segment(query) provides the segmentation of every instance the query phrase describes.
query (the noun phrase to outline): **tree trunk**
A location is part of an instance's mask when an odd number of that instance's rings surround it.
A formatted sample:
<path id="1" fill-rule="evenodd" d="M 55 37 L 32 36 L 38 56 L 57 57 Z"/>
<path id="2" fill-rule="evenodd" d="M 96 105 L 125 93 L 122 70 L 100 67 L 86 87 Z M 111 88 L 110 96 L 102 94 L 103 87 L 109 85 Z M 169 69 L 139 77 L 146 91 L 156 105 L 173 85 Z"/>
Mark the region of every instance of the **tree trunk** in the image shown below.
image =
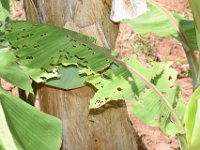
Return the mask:
<path id="1" fill-rule="evenodd" d="M 68 90 L 57 89 L 43 85 L 39 85 L 39 97 L 41 110 L 58 117 L 63 121 L 63 140 L 62 149 L 65 150 L 137 150 L 134 134 L 134 130 L 128 116 L 126 106 L 124 101 L 112 103 L 110 108 L 105 109 L 102 111 L 88 111 L 89 101 L 94 95 L 95 91 L 92 87 L 88 86 L 76 89 Z M 89 36 L 95 36 L 97 39 L 97 44 L 107 47 L 114 48 L 115 42 L 118 32 L 118 25 L 111 22 L 109 18 L 111 5 L 111 0 L 39 0 L 31 0 L 29 1 L 25 1 L 26 14 L 28 19 L 56 25 L 62 27 L 66 27 L 85 34 Z"/>

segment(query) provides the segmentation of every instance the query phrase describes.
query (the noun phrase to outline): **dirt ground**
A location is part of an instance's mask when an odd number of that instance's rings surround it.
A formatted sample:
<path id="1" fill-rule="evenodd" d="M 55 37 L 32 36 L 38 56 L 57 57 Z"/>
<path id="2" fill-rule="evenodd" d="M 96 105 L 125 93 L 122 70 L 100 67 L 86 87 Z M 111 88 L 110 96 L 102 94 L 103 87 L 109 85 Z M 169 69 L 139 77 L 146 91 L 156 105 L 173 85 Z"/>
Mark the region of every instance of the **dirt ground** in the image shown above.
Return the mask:
<path id="1" fill-rule="evenodd" d="M 183 50 L 180 44 L 174 40 L 169 38 L 162 38 L 152 35 L 146 40 L 150 42 L 146 46 L 147 51 L 151 51 L 151 55 L 145 55 L 143 59 L 148 60 L 150 56 L 150 58 L 158 61 L 173 61 L 173 66 L 178 72 L 178 78 L 177 82 L 181 87 L 183 95 L 187 103 L 191 95 L 192 91 L 191 79 L 187 75 L 188 66 L 186 58 Z M 138 139 L 140 143 L 140 149 L 143 150 L 147 149 L 148 150 L 179 150 L 178 140 L 174 137 L 168 137 L 162 134 L 162 133 L 159 129 L 147 126 L 137 118 L 130 114 L 130 118 L 132 122 L 138 136 Z M 136 52 L 134 48 L 133 43 L 135 37 L 135 33 L 126 25 L 120 25 L 120 31 L 116 46 L 116 51 L 120 52 L 123 55 L 129 55 L 132 53 L 139 53 L 141 52 Z M 187 17 L 190 16 L 190 11 L 188 3 L 186 0 L 155 0 L 169 9 L 176 10 Z M 11 0 L 12 4 L 11 10 L 12 14 L 12 18 L 18 20 L 25 20 L 24 10 L 23 12 L 21 0 L 17 1 Z M 7 90 L 17 95 L 17 90 L 13 86 L 9 84 L 2 80 L 2 86 Z"/>

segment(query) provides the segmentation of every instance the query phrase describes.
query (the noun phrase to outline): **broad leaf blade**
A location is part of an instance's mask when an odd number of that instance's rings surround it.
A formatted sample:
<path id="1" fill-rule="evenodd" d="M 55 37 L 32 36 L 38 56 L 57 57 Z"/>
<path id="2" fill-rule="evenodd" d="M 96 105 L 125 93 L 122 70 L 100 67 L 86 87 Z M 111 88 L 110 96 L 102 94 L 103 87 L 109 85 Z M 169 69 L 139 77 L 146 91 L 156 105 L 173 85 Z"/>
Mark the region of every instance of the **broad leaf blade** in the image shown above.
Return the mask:
<path id="1" fill-rule="evenodd" d="M 100 107 L 109 101 L 114 100 L 121 100 L 125 99 L 134 104 L 134 108 L 130 109 L 129 110 L 146 123 L 152 126 L 159 127 L 162 131 L 168 135 L 174 135 L 177 133 L 182 133 L 182 132 L 173 121 L 171 118 L 170 112 L 165 106 L 156 93 L 150 89 L 146 87 L 145 83 L 139 79 L 133 74 L 131 74 L 124 68 L 119 67 L 112 71 L 108 71 L 102 75 L 96 75 L 95 77 L 89 78 L 85 81 L 95 86 L 98 90 L 95 95 L 92 99 L 90 103 L 90 109 L 96 108 Z M 167 98 L 169 102 L 174 109 L 178 115 L 180 120 L 183 119 L 184 112 L 185 106 L 183 102 L 179 87 L 175 84 L 176 76 L 177 75 L 176 71 L 169 67 L 169 65 L 160 64 L 156 63 L 157 62 L 152 63 L 152 68 L 145 68 L 142 64 L 137 61 L 136 57 L 132 57 L 128 64 L 134 68 L 142 74 L 156 86 Z"/>
<path id="2" fill-rule="evenodd" d="M 28 22 L 12 22 L 6 29 L 5 36 L 14 50 L 13 51 L 18 58 L 17 62 L 32 78 L 38 82 L 43 82 L 54 77 L 59 77 L 58 68 L 62 66 L 66 67 L 74 65 L 80 68 L 79 75 L 87 77 L 85 81 L 95 86 L 98 90 L 91 101 L 90 106 L 91 109 L 100 107 L 109 101 L 114 100 L 122 100 L 126 99 L 130 101 L 134 104 L 141 110 L 139 104 L 144 103 L 151 104 L 145 100 L 147 99 L 144 94 L 146 90 L 150 94 L 155 95 L 156 94 L 148 89 L 143 81 L 132 74 L 123 65 L 112 67 L 113 59 L 111 55 L 106 54 L 105 49 L 100 48 L 95 45 L 85 41 L 81 36 L 76 37 L 72 32 L 49 25 L 41 25 Z M 174 83 L 176 74 L 166 64 L 166 69 L 163 64 L 152 64 L 152 68 L 146 68 L 137 61 L 135 57 L 127 63 L 143 75 L 154 84 L 156 85 L 158 89 L 165 93 L 170 100 L 170 103 L 178 113 L 180 118 L 182 117 L 182 113 L 184 109 L 184 104 L 179 101 L 179 90 Z M 161 104 L 164 114 L 158 110 L 158 115 L 152 116 L 145 121 L 150 124 L 155 117 L 164 118 L 162 119 L 158 119 L 154 125 L 160 127 L 165 133 L 170 134 L 183 133 L 179 131 L 173 120 L 170 120 L 170 112 L 165 108 L 163 103 L 160 102 L 160 99 L 156 98 L 155 105 L 151 105 L 150 109 L 145 114 L 147 117 L 154 107 L 159 108 Z M 163 89 L 160 85 L 163 81 L 168 87 Z M 140 102 L 140 97 L 144 97 L 144 101 Z M 164 123 L 168 123 L 165 127 Z M 111 51 L 107 52 L 111 54 Z M 71 80 L 73 83 L 73 78 Z"/>
<path id="3" fill-rule="evenodd" d="M 180 27 L 184 33 L 189 41 L 192 45 L 193 49 L 197 49 L 197 43 L 196 39 L 195 26 L 193 21 L 191 20 L 187 20 L 182 17 L 176 13 L 171 13 L 171 16 L 167 16 L 167 15 L 160 7 L 155 4 L 151 3 L 148 3 L 149 11 L 140 16 L 135 19 L 129 20 L 124 20 L 125 24 L 126 23 L 133 28 L 134 31 L 140 34 L 153 33 L 155 33 L 160 36 L 170 36 L 174 37 L 181 42 L 183 42 L 178 31 L 177 31 Z M 175 18 L 170 18 L 170 17 L 174 17 Z"/>
<path id="4" fill-rule="evenodd" d="M 200 149 L 200 133 L 199 135 L 200 127 L 200 88 L 198 88 L 193 94 L 187 106 L 185 114 L 185 121 L 186 135 L 189 146 L 190 149 L 193 150 L 193 149 L 196 150 Z"/>
<path id="5" fill-rule="evenodd" d="M 80 71 L 82 75 L 85 71 L 91 70 L 95 72 L 101 71 L 108 67 L 113 61 L 100 52 L 95 50 L 93 47 L 89 46 L 83 42 L 73 37 L 75 33 L 68 30 L 63 29 L 48 25 L 41 25 L 29 22 L 11 22 L 6 29 L 5 37 L 7 41 L 9 41 L 14 51 L 13 51 L 18 58 L 17 62 L 19 63 L 21 68 L 25 71 L 37 82 L 44 82 L 49 79 L 54 78 L 62 76 L 61 72 L 58 72 L 58 69 L 61 65 L 65 67 L 73 65 L 78 66 L 84 68 Z M 71 88 L 81 87 L 84 83 L 80 79 L 80 83 Z M 85 36 L 79 35 L 80 39 Z M 86 41 L 92 40 L 86 38 Z M 73 79 L 69 80 L 73 82 Z M 79 78 L 81 79 L 83 75 Z M 87 72 L 84 74 L 87 75 Z M 62 85 L 59 87 L 63 87 Z"/>
<path id="6" fill-rule="evenodd" d="M 193 15 L 196 27 L 196 30 L 197 40 L 199 51 L 200 49 L 200 1 L 198 0 L 189 0 L 190 6 L 192 10 Z"/>
<path id="7" fill-rule="evenodd" d="M 1 3 L 0 4 L 0 32 L 4 31 L 7 18 L 9 17 L 9 15 L 8 11 L 4 8 L 3 7 Z M 1 38 L 1 33 L 0 36 Z"/>
<path id="8" fill-rule="evenodd" d="M 6 117 L 6 119 L 1 120 L 4 121 L 0 126 L 4 127 L 0 129 L 4 129 L 8 130 L 9 127 L 9 131 L 4 131 L 4 133 L 0 135 L 0 139 L 5 148 L 6 148 L 10 145 L 5 145 L 6 143 L 2 141 L 2 139 L 11 141 L 11 140 L 15 142 L 15 147 L 17 147 L 17 149 L 38 150 L 42 150 L 46 149 L 51 150 L 56 150 L 60 148 L 61 144 L 61 122 L 57 119 L 53 117 L 38 111 L 33 107 L 27 104 L 18 98 L 13 96 L 7 92 L 0 88 L 0 107 L 2 108 L 0 112 L 1 113 L 0 115 Z M 9 137 L 13 139 L 4 139 L 9 136 Z M 12 137 L 8 134 L 8 133 L 12 133 Z M 5 127 L 6 123 L 8 128 Z"/>
<path id="9" fill-rule="evenodd" d="M 9 0 L 2 0 L 0 1 L 4 9 L 5 8 L 8 12 L 9 10 Z"/>
<path id="10" fill-rule="evenodd" d="M 86 82 L 90 83 L 91 84 L 97 88 L 98 90 L 95 95 L 92 99 L 90 103 L 90 108 L 98 108 L 105 104 L 107 102 L 111 100 L 121 100 L 125 99 L 131 101 L 133 101 L 134 95 L 138 95 L 145 86 L 145 84 L 139 79 L 134 77 L 134 75 L 131 75 L 129 71 L 122 67 L 119 67 L 114 70 L 109 70 L 102 75 L 96 75 L 95 77 L 87 78 Z M 151 79 L 151 70 L 150 70 L 146 68 L 137 61 L 135 55 L 131 60 L 134 66 L 133 67 L 138 70 L 143 74 L 144 74 L 147 79 Z M 162 71 L 162 69 L 157 71 L 157 73 Z"/>
<path id="11" fill-rule="evenodd" d="M 33 91 L 29 80 L 29 76 L 21 69 L 19 67 L 16 63 L 15 61 L 16 59 L 12 52 L 8 49 L 4 48 L 5 49 L 0 49 L 0 77 L 4 79 L 17 87 L 29 92 L 33 93 Z"/>
<path id="12" fill-rule="evenodd" d="M 54 78 L 52 79 L 46 80 L 48 81 L 44 83 L 47 85 L 58 87 L 64 89 L 73 89 L 75 87 L 80 87 L 85 85 L 84 82 L 85 82 L 85 78 L 83 75 L 82 78 L 79 74 L 79 72 L 81 69 L 74 66 L 75 67 L 69 66 L 71 67 L 65 67 L 61 66 L 58 68 L 58 72 L 62 75 L 61 76 L 58 80 L 57 77 L 55 80 Z"/>
<path id="13" fill-rule="evenodd" d="M 0 105 L 0 123 L 1 121 L 0 126 L 0 149 L 7 150 L 11 149 L 13 150 L 17 150 L 17 147 L 12 136 L 11 132 L 10 132 L 8 124 L 6 118 L 4 111 L 1 104 Z"/>

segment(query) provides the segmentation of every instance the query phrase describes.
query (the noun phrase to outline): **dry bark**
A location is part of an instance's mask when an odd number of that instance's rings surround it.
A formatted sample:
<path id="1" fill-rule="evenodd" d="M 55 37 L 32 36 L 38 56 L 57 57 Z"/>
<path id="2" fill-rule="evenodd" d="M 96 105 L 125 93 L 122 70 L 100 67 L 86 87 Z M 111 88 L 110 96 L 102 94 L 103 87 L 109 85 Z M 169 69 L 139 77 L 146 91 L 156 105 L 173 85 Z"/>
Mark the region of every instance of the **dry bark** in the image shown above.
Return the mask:
<path id="1" fill-rule="evenodd" d="M 134 134 L 134 130 L 128 116 L 126 106 L 124 101 L 111 103 L 111 107 L 102 109 L 103 111 L 88 111 L 89 100 L 94 96 L 95 91 L 92 87 L 88 86 L 76 89 L 68 90 L 57 89 L 43 85 L 39 86 L 39 97 L 41 109 L 42 110 L 61 119 L 63 123 L 63 140 L 62 149 L 65 150 L 137 150 Z M 56 25 L 62 27 L 66 27 L 85 34 L 96 37 L 99 45 L 114 48 L 115 42 L 118 32 L 118 25 L 111 22 L 109 18 L 111 5 L 111 0 L 43 0 L 31 0 L 25 2 L 27 18 L 31 20 L 39 21 L 42 23 L 47 23 Z"/>

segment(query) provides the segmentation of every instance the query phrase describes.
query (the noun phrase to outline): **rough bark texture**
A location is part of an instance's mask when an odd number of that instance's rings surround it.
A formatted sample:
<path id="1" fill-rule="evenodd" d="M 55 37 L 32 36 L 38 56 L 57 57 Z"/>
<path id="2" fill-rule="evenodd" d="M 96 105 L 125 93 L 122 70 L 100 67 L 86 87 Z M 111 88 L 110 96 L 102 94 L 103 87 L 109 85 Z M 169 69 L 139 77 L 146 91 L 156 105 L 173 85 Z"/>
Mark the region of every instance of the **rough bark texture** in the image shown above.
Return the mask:
<path id="1" fill-rule="evenodd" d="M 89 103 L 89 99 L 93 97 L 95 91 L 90 87 L 85 86 L 85 87 L 68 91 L 60 90 L 56 90 L 53 88 L 42 86 L 39 91 L 39 97 L 41 101 L 42 99 L 41 107 L 44 111 L 56 116 L 63 120 L 63 149 L 70 150 L 136 150 L 137 148 L 135 142 L 133 130 L 130 123 L 125 105 L 123 101 L 114 104 L 108 109 L 99 112 L 97 111 L 89 112 L 88 107 Z"/>
<path id="2" fill-rule="evenodd" d="M 96 30 L 95 33 L 97 32 L 101 40 L 103 45 L 108 47 L 114 48 L 115 43 L 118 32 L 118 24 L 113 24 L 115 23 L 111 22 L 109 18 L 110 16 L 111 0 L 55 0 L 30 0 L 25 2 L 27 18 L 31 20 L 39 21 L 43 23 L 47 23 L 56 25 L 62 27 L 66 26 L 72 28 L 76 27 L 80 30 L 84 30 L 87 27 L 89 31 L 91 26 L 95 26 Z M 91 36 L 93 36 L 94 28 L 92 28 L 92 32 Z M 97 38 L 99 41 L 98 37 Z"/>
<path id="3" fill-rule="evenodd" d="M 81 88 L 70 90 L 63 90 L 41 85 L 39 87 L 39 97 L 41 109 L 42 110 L 61 119 L 63 123 L 63 140 L 62 149 L 65 150 L 137 150 L 134 134 L 134 130 L 129 119 L 124 101 L 112 103 L 111 107 L 103 109 L 103 111 L 88 111 L 89 100 L 94 96 L 95 91 L 92 87 L 86 86 Z M 27 18 L 31 20 L 39 21 L 43 23 L 48 23 L 63 27 L 66 27 L 85 34 L 96 37 L 99 45 L 105 45 L 103 46 L 114 48 L 115 42 L 118 32 L 118 25 L 113 23 L 109 19 L 109 14 L 111 6 L 111 0 L 37 0 L 25 1 Z"/>

